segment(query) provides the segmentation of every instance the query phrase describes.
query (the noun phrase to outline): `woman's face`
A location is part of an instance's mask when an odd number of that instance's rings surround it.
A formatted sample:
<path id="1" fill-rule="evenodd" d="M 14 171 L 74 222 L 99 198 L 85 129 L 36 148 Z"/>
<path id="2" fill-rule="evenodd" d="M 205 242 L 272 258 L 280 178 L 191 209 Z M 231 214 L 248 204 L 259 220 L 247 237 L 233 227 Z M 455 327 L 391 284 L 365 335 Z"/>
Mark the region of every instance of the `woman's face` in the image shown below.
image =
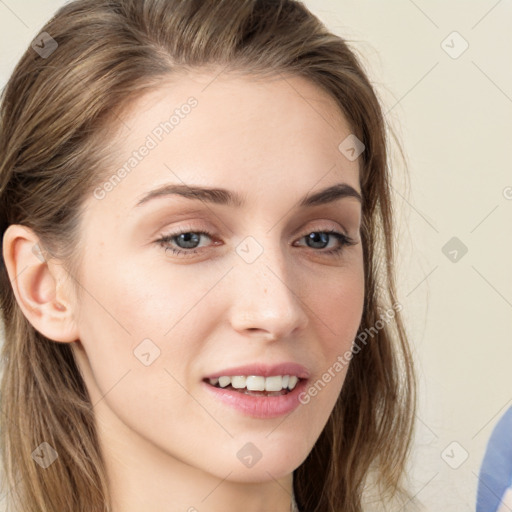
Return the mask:
<path id="1" fill-rule="evenodd" d="M 363 255 L 360 234 L 361 210 L 358 161 L 347 157 L 338 147 L 352 132 L 331 98 L 303 78 L 258 79 L 205 73 L 185 75 L 142 98 L 122 118 L 123 132 L 112 147 L 119 161 L 86 202 L 82 222 L 81 299 L 76 301 L 79 341 L 72 344 L 88 387 L 106 450 L 128 449 L 135 463 L 145 465 L 141 457 L 178 462 L 222 478 L 251 482 L 286 476 L 304 461 L 325 426 L 342 387 L 347 367 L 339 362 L 350 349 L 361 320 L 364 295 Z M 302 377 L 293 391 L 279 396 L 265 396 L 258 388 L 279 389 L 296 380 L 285 375 Z M 317 192 L 336 186 L 338 193 L 316 196 Z M 243 393 L 243 384 L 256 390 L 252 395 Z M 345 246 L 344 235 L 354 242 Z M 220 376 L 237 378 L 216 380 Z"/>

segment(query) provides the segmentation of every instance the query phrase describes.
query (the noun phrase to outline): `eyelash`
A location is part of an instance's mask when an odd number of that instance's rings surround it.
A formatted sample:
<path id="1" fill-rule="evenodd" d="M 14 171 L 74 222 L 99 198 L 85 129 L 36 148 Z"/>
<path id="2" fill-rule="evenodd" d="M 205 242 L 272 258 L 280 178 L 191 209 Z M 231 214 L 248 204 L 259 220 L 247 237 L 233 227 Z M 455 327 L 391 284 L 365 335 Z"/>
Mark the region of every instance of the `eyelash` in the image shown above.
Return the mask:
<path id="1" fill-rule="evenodd" d="M 164 248 L 166 252 L 170 250 L 175 255 L 185 255 L 183 257 L 187 257 L 199 252 L 197 248 L 188 250 L 182 249 L 177 249 L 168 245 L 169 243 L 182 234 L 186 234 L 191 233 L 199 235 L 204 235 L 211 239 L 212 239 L 213 235 L 207 231 L 197 230 L 192 230 L 187 228 L 180 231 L 163 235 L 155 242 Z M 301 239 L 312 233 L 322 233 L 332 235 L 336 237 L 340 243 L 339 247 L 332 249 L 326 250 L 310 248 L 314 251 L 326 255 L 335 257 L 340 255 L 344 248 L 350 246 L 355 245 L 358 243 L 346 235 L 337 231 L 332 229 L 328 230 L 321 230 L 311 231 L 299 238 Z"/>

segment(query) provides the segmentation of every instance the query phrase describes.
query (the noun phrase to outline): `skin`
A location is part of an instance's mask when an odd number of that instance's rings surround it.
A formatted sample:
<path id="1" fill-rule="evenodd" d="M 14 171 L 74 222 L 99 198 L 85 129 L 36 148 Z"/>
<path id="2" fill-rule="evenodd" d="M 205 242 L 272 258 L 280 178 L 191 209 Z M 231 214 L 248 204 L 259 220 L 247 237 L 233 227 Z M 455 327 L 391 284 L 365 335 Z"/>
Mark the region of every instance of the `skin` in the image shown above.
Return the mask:
<path id="1" fill-rule="evenodd" d="M 300 77 L 259 78 L 205 72 L 181 76 L 139 99 L 123 117 L 124 124 L 112 148 L 121 167 L 158 124 L 193 95 L 198 105 L 104 198 L 88 197 L 81 222 L 81 264 L 79 274 L 71 281 L 58 261 L 41 262 L 31 251 L 38 238 L 24 226 L 10 226 L 5 235 L 4 254 L 19 305 L 34 327 L 54 341 L 71 343 L 94 405 L 101 446 L 105 454 L 115 512 L 148 510 L 229 512 L 239 510 L 289 512 L 293 472 L 308 455 L 326 423 L 347 375 L 345 367 L 308 403 L 287 416 L 271 419 L 252 418 L 219 402 L 203 389 L 202 378 L 219 370 L 241 364 L 293 361 L 308 367 L 313 384 L 352 346 L 362 315 L 364 295 L 363 253 L 360 235 L 361 205 L 356 198 L 344 198 L 325 205 L 297 209 L 296 203 L 306 195 L 338 183 L 347 183 L 359 192 L 359 161 L 348 161 L 337 147 L 352 131 L 333 100 L 316 86 Z M 166 183 L 223 187 L 242 195 L 247 203 L 242 207 L 222 206 L 176 196 L 163 196 L 135 207 L 144 194 Z M 190 232 L 209 231 L 213 238 L 201 236 L 197 253 L 184 257 L 164 248 L 156 240 L 184 228 Z M 333 256 L 324 251 L 341 246 L 334 235 L 327 239 L 328 246 L 307 244 L 306 235 L 334 229 L 357 242 Z M 261 255 L 249 265 L 234 249 L 249 235 L 264 249 Z M 161 354 L 147 367 L 134 354 L 134 349 L 146 338 L 159 348 Z M 245 443 L 253 443 L 264 456 L 249 469 L 236 456 Z M 176 239 L 169 246 L 192 252 Z"/>

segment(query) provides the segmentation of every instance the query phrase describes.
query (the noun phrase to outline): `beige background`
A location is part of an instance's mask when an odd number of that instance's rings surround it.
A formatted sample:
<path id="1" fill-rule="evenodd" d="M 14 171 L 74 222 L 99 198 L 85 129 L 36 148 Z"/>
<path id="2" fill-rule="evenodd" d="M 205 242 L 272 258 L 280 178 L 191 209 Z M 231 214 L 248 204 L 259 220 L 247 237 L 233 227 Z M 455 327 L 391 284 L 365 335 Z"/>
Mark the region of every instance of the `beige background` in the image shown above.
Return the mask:
<path id="1" fill-rule="evenodd" d="M 360 55 L 384 103 L 388 121 L 400 135 L 408 160 L 408 183 L 401 165 L 395 166 L 393 190 L 401 222 L 398 274 L 400 296 L 416 356 L 420 385 L 420 403 L 417 433 L 410 475 L 412 488 L 429 511 L 461 512 L 474 510 L 479 467 L 488 436 L 502 413 L 512 404 L 512 169 L 512 3 L 501 0 L 456 1 L 396 0 L 386 2 L 354 0 L 307 0 L 305 4 L 333 30 L 350 41 Z M 0 83 L 2 87 L 20 56 L 50 15 L 65 2 L 53 0 L 0 0 Z M 466 245 L 468 252 L 462 256 L 460 244 Z M 455 245 L 442 248 L 455 236 Z"/>

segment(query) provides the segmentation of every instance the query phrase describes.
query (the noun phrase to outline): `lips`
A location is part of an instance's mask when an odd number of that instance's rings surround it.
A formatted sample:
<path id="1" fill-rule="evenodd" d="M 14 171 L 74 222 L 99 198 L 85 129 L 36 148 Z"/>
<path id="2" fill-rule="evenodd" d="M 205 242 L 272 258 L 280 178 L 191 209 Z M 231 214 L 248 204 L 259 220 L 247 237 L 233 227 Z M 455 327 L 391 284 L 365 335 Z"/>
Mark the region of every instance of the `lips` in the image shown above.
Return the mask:
<path id="1" fill-rule="evenodd" d="M 208 383 L 208 379 L 204 379 L 202 383 L 203 388 L 206 393 L 215 400 L 223 404 L 230 409 L 249 417 L 261 419 L 270 419 L 289 414 L 301 405 L 299 398 L 306 388 L 307 384 L 307 379 L 300 379 L 292 391 L 268 392 L 269 391 L 251 392 L 246 390 L 234 389 L 230 386 L 223 388 L 217 387 Z"/>

